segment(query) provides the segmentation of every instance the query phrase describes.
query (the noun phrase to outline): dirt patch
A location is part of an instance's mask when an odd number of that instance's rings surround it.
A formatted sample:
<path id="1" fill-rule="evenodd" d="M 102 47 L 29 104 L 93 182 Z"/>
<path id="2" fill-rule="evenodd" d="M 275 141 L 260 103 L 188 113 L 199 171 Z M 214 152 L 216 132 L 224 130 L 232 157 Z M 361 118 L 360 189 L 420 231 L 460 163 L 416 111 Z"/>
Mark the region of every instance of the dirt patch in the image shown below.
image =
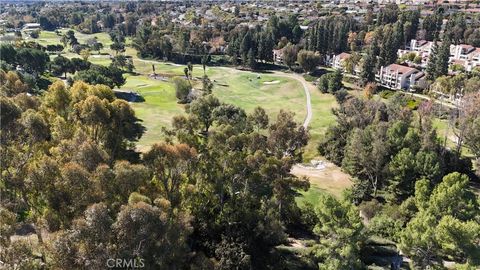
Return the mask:
<path id="1" fill-rule="evenodd" d="M 306 247 L 306 246 L 300 239 L 292 238 L 293 237 L 289 237 L 287 238 L 288 244 L 288 246 L 295 248 L 301 249 L 305 249 Z"/>
<path id="2" fill-rule="evenodd" d="M 96 55 L 91 55 L 92 58 L 105 58 L 110 59 L 111 58 L 110 55 L 102 55 L 94 54 Z"/>
<path id="3" fill-rule="evenodd" d="M 345 189 L 352 186 L 351 176 L 341 171 L 339 167 L 332 163 L 327 161 L 312 160 L 311 164 L 295 164 L 290 172 L 298 177 L 307 177 L 309 180 L 311 185 L 320 189 L 328 191 L 333 194 L 338 195 Z"/>
<path id="4" fill-rule="evenodd" d="M 157 74 L 152 73 L 148 75 L 150 79 L 155 80 L 167 81 L 172 77 L 175 75 L 169 74 L 161 74 L 159 73 Z"/>

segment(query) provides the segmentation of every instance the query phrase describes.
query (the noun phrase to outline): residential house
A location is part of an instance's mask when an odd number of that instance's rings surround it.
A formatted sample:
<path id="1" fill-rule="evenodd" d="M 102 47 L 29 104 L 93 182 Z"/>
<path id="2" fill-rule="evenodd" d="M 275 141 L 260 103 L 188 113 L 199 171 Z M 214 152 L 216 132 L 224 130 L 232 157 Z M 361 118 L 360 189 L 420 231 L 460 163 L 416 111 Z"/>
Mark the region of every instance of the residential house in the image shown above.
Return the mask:
<path id="1" fill-rule="evenodd" d="M 411 51 L 422 52 L 426 51 L 429 52 L 430 48 L 430 42 L 429 42 L 425 40 L 418 40 L 412 39 L 410 42 L 409 47 L 408 44 L 406 49 Z"/>

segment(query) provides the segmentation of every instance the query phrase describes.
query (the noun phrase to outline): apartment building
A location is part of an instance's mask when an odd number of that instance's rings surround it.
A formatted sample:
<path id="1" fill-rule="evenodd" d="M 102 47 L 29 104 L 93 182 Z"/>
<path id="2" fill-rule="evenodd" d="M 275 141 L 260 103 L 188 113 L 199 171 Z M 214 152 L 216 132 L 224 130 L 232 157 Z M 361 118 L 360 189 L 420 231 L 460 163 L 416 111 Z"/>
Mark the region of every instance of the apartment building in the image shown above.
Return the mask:
<path id="1" fill-rule="evenodd" d="M 392 64 L 385 67 L 381 67 L 380 71 L 376 75 L 376 79 L 382 86 L 393 89 L 400 89 L 412 91 L 415 86 L 421 86 L 422 82 L 424 79 L 424 73 L 414 68 L 397 64 Z"/>
<path id="2" fill-rule="evenodd" d="M 279 64 L 283 64 L 283 48 L 281 49 L 274 49 L 273 52 L 273 58 L 275 63 Z"/>
<path id="3" fill-rule="evenodd" d="M 397 64 L 392 64 L 384 67 L 381 67 L 379 72 L 376 75 L 376 81 L 381 85 L 388 88 L 393 89 L 401 89 L 411 91 L 413 91 L 415 87 L 423 87 L 425 78 L 425 73 L 415 68 Z M 353 55 L 344 52 L 339 54 L 332 57 L 329 62 L 331 67 L 338 69 L 343 71 L 345 67 L 344 61 Z M 354 67 L 354 76 L 360 72 L 359 67 Z"/>
<path id="4" fill-rule="evenodd" d="M 333 68 L 343 70 L 344 68 L 344 64 L 345 60 L 352 56 L 351 55 L 351 54 L 343 52 L 337 55 L 334 55 L 331 60 L 331 65 Z"/>
<path id="5" fill-rule="evenodd" d="M 452 44 L 450 47 L 450 55 L 449 62 L 452 64 L 460 65 L 464 67 L 466 71 L 470 71 L 477 66 L 480 66 L 480 48 L 477 48 L 470 45 L 462 44 L 456 45 Z M 410 43 L 405 50 L 398 50 L 398 56 L 401 57 L 404 55 L 412 52 L 420 56 L 421 56 L 422 60 L 418 67 L 424 68 L 427 66 L 432 49 L 434 45 L 434 42 L 422 40 L 416 40 L 412 39 Z M 442 42 L 437 42 L 437 45 L 440 46 Z"/>

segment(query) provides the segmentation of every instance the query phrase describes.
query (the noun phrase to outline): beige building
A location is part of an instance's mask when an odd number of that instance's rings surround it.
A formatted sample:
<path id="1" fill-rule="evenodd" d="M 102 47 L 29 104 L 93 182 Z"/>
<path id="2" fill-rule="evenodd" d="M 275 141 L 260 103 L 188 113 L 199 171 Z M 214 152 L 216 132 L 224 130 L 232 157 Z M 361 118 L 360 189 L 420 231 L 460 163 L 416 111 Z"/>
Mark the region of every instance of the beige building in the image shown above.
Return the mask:
<path id="1" fill-rule="evenodd" d="M 380 71 L 376 74 L 376 78 L 380 85 L 388 88 L 395 89 L 400 89 L 407 90 L 411 91 L 415 86 L 420 86 L 423 80 L 424 80 L 425 74 L 417 69 L 406 66 L 396 64 L 392 64 L 385 67 L 381 67 Z"/>
<path id="2" fill-rule="evenodd" d="M 470 71 L 474 68 L 480 65 L 480 49 L 466 44 L 462 44 L 456 45 L 452 44 L 450 47 L 450 55 L 449 60 L 450 64 L 454 64 L 463 66 L 466 71 Z M 405 50 L 398 50 L 398 56 L 401 57 L 406 54 L 414 52 L 417 55 L 421 56 L 422 60 L 420 66 L 420 67 L 424 68 L 427 66 L 432 49 L 434 45 L 434 42 L 422 40 L 412 40 Z M 437 42 L 437 45 L 440 46 L 442 42 Z"/>
<path id="3" fill-rule="evenodd" d="M 351 54 L 343 52 L 344 53 L 341 53 L 332 57 L 331 62 L 330 62 L 332 67 L 338 69 L 343 70 L 344 68 L 344 64 L 345 60 L 351 57 Z"/>

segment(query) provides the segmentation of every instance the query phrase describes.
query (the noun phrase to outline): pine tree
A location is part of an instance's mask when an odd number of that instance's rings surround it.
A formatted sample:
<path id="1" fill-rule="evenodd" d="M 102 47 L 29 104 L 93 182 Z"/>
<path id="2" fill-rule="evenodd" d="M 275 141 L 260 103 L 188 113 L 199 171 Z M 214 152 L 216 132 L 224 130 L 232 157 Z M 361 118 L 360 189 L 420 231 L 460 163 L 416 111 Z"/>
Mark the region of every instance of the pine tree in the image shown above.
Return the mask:
<path id="1" fill-rule="evenodd" d="M 429 60 L 427 64 L 426 71 L 427 75 L 427 79 L 432 80 L 433 80 L 437 78 L 436 73 L 437 55 L 438 45 L 436 39 L 433 43 L 429 57 Z"/>
<path id="2" fill-rule="evenodd" d="M 443 76 L 448 74 L 449 61 L 450 51 L 450 45 L 451 43 L 449 39 L 444 39 L 444 40 L 439 48 L 438 53 L 436 57 L 436 62 L 435 66 L 436 70 L 435 75 L 437 77 Z"/>
<path id="3" fill-rule="evenodd" d="M 250 31 L 248 31 L 243 38 L 241 42 L 240 49 L 240 54 L 242 58 L 243 65 L 247 65 L 248 57 L 248 53 L 251 48 L 253 48 L 252 43 L 253 43 L 252 38 Z"/>
<path id="4" fill-rule="evenodd" d="M 362 66 L 362 70 L 360 74 L 360 76 L 364 84 L 368 83 L 369 82 L 374 82 L 375 80 L 376 54 L 375 55 L 376 47 L 375 43 L 370 46 L 370 47 L 367 52 L 367 53 L 364 57 Z"/>
<path id="5" fill-rule="evenodd" d="M 309 32 L 308 46 L 308 50 L 312 51 L 316 51 L 317 50 L 316 46 L 317 36 L 317 27 L 312 27 Z"/>
<path id="6" fill-rule="evenodd" d="M 262 60 L 266 62 L 273 62 L 273 53 L 274 43 L 273 34 L 269 31 L 268 30 L 263 32 L 258 35 L 258 50 L 257 55 L 258 59 Z"/>
<path id="7" fill-rule="evenodd" d="M 248 67 L 252 69 L 253 71 L 256 67 L 256 65 L 255 54 L 252 48 L 248 51 L 247 60 Z"/>

